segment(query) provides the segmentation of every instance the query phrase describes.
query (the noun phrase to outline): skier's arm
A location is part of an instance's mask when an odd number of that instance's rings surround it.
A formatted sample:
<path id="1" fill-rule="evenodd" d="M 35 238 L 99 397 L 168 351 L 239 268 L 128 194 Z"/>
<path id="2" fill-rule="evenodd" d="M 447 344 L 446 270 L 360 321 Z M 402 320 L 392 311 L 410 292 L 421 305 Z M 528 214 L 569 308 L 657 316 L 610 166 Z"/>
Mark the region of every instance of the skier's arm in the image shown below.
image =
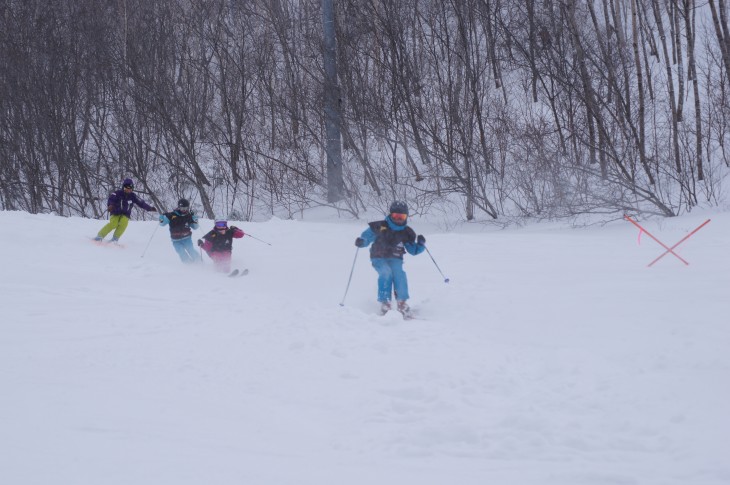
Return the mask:
<path id="1" fill-rule="evenodd" d="M 420 234 L 417 238 L 416 242 L 408 242 L 404 244 L 404 246 L 407 252 L 412 255 L 417 255 L 425 251 L 425 237 Z"/>
<path id="2" fill-rule="evenodd" d="M 109 196 L 107 202 L 107 208 L 109 212 L 113 214 L 115 210 L 119 205 L 119 200 L 117 195 L 116 192 L 112 192 Z"/>
<path id="3" fill-rule="evenodd" d="M 132 201 L 141 208 L 147 211 L 157 211 L 156 207 L 150 205 L 140 198 L 135 195 L 137 194 L 133 194 L 133 198 Z"/>
<path id="4" fill-rule="evenodd" d="M 202 249 L 208 253 L 212 246 L 212 242 L 210 239 L 210 237 L 213 232 L 214 231 L 209 231 L 209 232 L 205 234 L 202 238 L 198 240 L 198 244 Z"/>
<path id="5" fill-rule="evenodd" d="M 376 235 L 374 231 L 369 227 L 361 234 L 359 239 L 362 239 L 362 243 L 358 246 L 363 248 L 368 246 L 373 242 L 375 241 L 376 237 Z"/>
<path id="6" fill-rule="evenodd" d="M 232 231 L 233 229 L 232 237 L 235 238 L 240 238 L 244 237 L 245 234 L 244 231 L 239 228 L 238 228 L 235 226 L 231 226 Z"/>
<path id="7" fill-rule="evenodd" d="M 199 226 L 198 221 L 198 216 L 191 211 L 191 217 L 192 221 L 189 225 L 190 228 L 194 230 L 197 230 Z"/>
<path id="8" fill-rule="evenodd" d="M 170 222 L 166 214 L 162 214 L 159 218 L 159 222 L 160 226 L 164 226 L 170 223 Z"/>

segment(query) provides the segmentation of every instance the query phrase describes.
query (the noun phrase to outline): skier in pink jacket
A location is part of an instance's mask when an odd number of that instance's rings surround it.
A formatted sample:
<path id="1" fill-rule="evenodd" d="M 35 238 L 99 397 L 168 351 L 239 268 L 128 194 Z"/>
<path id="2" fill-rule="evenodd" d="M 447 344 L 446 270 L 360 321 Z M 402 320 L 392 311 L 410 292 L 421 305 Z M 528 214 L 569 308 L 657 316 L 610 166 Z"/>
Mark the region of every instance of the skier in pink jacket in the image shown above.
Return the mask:
<path id="1" fill-rule="evenodd" d="M 200 239 L 198 240 L 198 244 L 208 255 L 212 259 L 217 270 L 221 272 L 231 272 L 232 240 L 235 238 L 241 238 L 245 235 L 244 231 L 234 226 L 229 227 L 226 220 L 220 219 L 215 221 L 215 227 Z"/>

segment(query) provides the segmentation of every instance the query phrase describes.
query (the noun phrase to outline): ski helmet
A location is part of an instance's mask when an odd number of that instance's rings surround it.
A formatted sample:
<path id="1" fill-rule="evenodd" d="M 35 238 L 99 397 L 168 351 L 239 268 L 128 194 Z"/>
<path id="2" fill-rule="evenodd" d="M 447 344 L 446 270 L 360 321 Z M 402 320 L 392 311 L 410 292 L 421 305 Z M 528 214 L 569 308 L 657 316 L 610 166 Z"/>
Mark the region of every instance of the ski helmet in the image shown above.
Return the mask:
<path id="1" fill-rule="evenodd" d="M 185 198 L 181 198 L 178 202 L 178 209 L 184 210 L 185 211 L 189 210 L 190 206 L 190 202 L 186 199 Z"/>
<path id="2" fill-rule="evenodd" d="M 128 178 L 127 178 L 123 180 L 122 187 L 124 188 L 128 188 L 126 187 L 133 188 L 134 188 L 134 184 L 132 179 Z"/>
<path id="3" fill-rule="evenodd" d="M 404 214 L 408 215 L 408 207 L 405 201 L 397 200 L 390 205 L 390 210 L 389 208 L 390 213 L 397 213 Z"/>
<path id="4" fill-rule="evenodd" d="M 225 219 L 216 219 L 215 222 L 215 227 L 218 228 L 227 228 L 227 220 Z"/>

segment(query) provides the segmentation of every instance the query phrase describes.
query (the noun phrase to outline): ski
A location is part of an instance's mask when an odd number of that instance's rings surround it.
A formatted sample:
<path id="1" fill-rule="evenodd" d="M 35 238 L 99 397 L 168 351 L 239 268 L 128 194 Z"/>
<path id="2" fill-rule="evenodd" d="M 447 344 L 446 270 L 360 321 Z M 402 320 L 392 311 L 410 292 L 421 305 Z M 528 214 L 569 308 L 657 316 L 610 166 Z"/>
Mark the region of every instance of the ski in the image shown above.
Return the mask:
<path id="1" fill-rule="evenodd" d="M 90 238 L 91 243 L 92 243 L 98 246 L 113 247 L 122 248 L 126 247 L 122 244 L 117 242 L 101 240 L 101 241 L 97 240 L 94 238 Z"/>
<path id="2" fill-rule="evenodd" d="M 409 320 L 414 320 L 419 319 L 414 315 L 412 311 L 407 312 L 405 313 L 399 311 L 398 313 L 400 313 L 403 319 L 404 320 L 408 321 Z M 382 310 L 378 312 L 378 316 L 384 316 L 388 314 L 390 312 Z"/>

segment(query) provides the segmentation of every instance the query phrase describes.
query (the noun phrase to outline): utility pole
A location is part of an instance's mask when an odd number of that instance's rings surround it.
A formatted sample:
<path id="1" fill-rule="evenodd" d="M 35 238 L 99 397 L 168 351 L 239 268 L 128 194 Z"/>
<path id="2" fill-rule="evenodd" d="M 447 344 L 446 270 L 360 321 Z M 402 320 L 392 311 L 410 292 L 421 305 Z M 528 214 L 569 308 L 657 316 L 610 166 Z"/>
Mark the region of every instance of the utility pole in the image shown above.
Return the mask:
<path id="1" fill-rule="evenodd" d="M 343 198 L 344 188 L 341 149 L 341 131 L 340 92 L 337 82 L 336 43 L 333 0 L 322 0 L 324 41 L 324 68 L 325 72 L 324 91 L 324 102 L 326 137 L 328 203 L 335 203 Z"/>

